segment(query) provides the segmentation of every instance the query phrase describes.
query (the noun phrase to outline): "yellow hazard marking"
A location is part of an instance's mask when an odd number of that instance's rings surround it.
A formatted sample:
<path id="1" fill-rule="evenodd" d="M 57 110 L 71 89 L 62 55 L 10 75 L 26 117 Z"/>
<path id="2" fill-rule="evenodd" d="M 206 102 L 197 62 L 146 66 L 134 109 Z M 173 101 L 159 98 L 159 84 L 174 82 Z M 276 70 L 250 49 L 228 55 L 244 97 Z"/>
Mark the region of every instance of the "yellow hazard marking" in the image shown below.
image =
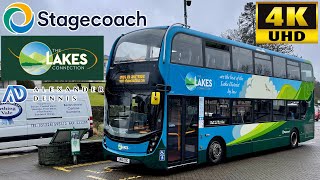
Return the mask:
<path id="1" fill-rule="evenodd" d="M 94 176 L 90 175 L 86 177 L 91 178 L 97 180 L 107 180 L 107 179 Z"/>
<path id="2" fill-rule="evenodd" d="M 112 167 L 106 166 L 105 169 L 119 170 L 124 168 L 121 166 L 116 166 Z"/>
<path id="3" fill-rule="evenodd" d="M 116 170 L 118 169 L 113 169 L 109 167 L 105 167 L 104 170 L 104 172 L 109 172 L 107 173 L 114 171 L 112 170 Z"/>
<path id="4" fill-rule="evenodd" d="M 87 172 L 98 174 L 100 174 L 104 172 L 100 172 L 91 170 L 84 170 Z"/>
<path id="5" fill-rule="evenodd" d="M 109 173 L 113 171 L 114 170 L 108 167 L 105 167 L 103 171 L 99 171 L 89 170 L 85 170 L 86 172 L 95 173 L 93 174 L 98 174 Z"/>
<path id="6" fill-rule="evenodd" d="M 25 155 L 10 155 L 8 156 L 0 156 L 0 160 L 3 159 L 15 158 L 20 157 Z"/>
<path id="7" fill-rule="evenodd" d="M 105 161 L 102 161 L 87 163 L 80 164 L 68 166 L 58 167 L 53 167 L 54 169 L 66 172 L 71 172 L 70 168 L 71 169 L 81 167 L 94 165 L 107 163 L 108 162 L 112 162 L 109 160 Z"/>
<path id="8" fill-rule="evenodd" d="M 71 170 L 68 170 L 62 167 L 53 167 L 54 169 L 65 172 L 71 172 Z"/>
<path id="9" fill-rule="evenodd" d="M 131 177 L 119 179 L 120 180 L 129 180 L 141 178 L 143 176 L 131 176 Z"/>

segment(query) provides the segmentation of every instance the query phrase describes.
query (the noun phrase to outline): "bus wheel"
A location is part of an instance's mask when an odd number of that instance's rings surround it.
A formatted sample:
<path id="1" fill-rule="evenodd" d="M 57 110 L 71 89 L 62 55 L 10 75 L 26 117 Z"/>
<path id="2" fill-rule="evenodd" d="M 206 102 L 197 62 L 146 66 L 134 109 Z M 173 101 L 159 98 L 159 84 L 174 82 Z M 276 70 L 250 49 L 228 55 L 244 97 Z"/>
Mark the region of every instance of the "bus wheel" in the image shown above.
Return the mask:
<path id="1" fill-rule="evenodd" d="M 298 133 L 296 129 L 293 129 L 290 134 L 290 146 L 291 148 L 295 148 L 298 147 Z"/>
<path id="2" fill-rule="evenodd" d="M 225 147 L 223 143 L 220 139 L 216 138 L 214 138 L 209 146 L 208 155 L 209 162 L 214 163 L 212 164 L 217 164 L 221 162 L 224 158 L 225 154 Z"/>

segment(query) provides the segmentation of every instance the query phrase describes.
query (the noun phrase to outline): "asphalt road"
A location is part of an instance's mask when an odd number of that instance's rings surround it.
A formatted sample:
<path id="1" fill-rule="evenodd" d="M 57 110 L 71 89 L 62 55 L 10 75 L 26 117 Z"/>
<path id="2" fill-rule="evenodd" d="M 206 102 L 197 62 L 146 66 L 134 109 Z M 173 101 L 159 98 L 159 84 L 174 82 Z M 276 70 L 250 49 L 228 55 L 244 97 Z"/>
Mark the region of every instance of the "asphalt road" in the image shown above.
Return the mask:
<path id="1" fill-rule="evenodd" d="M 71 180 L 75 179 L 80 180 L 119 180 L 142 179 L 179 179 L 188 180 L 193 179 L 197 180 L 202 179 L 237 179 L 250 180 L 264 179 L 281 180 L 290 179 L 316 180 L 320 179 L 320 122 L 316 122 L 316 136 L 314 140 L 303 143 L 296 149 L 291 150 L 281 149 L 256 154 L 252 154 L 231 159 L 224 163 L 216 166 L 204 165 L 187 167 L 166 172 L 153 171 L 142 166 L 125 165 L 113 162 L 107 161 L 84 164 L 73 166 L 51 167 L 43 167 L 38 165 L 38 160 L 37 153 L 18 154 L 10 155 L 4 155 L 0 156 L 0 180 L 22 179 L 23 180 L 55 180 L 66 179 Z"/>

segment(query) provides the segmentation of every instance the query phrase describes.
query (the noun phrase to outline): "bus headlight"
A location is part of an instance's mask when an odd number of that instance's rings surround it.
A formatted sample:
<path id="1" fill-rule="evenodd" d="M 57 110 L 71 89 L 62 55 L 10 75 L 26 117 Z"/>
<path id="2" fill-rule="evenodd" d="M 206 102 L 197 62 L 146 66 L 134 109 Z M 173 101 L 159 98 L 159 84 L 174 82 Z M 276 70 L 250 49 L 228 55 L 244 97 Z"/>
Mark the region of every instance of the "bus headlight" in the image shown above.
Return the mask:
<path id="1" fill-rule="evenodd" d="M 154 136 L 150 139 L 148 148 L 147 152 L 148 154 L 152 153 L 155 149 L 158 143 L 160 138 L 159 135 L 160 134 L 154 134 Z"/>
<path id="2" fill-rule="evenodd" d="M 106 138 L 105 136 L 103 139 L 103 144 L 106 148 L 107 147 Z"/>

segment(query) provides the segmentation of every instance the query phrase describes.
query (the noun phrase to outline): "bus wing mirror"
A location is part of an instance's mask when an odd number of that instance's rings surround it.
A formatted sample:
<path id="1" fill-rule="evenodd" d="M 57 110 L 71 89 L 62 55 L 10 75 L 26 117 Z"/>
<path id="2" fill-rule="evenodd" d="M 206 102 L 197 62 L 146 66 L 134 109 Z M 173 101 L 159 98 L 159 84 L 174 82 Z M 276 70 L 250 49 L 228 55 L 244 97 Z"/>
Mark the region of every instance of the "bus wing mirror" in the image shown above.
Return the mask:
<path id="1" fill-rule="evenodd" d="M 159 105 L 160 103 L 160 92 L 152 92 L 151 95 L 151 105 Z"/>

